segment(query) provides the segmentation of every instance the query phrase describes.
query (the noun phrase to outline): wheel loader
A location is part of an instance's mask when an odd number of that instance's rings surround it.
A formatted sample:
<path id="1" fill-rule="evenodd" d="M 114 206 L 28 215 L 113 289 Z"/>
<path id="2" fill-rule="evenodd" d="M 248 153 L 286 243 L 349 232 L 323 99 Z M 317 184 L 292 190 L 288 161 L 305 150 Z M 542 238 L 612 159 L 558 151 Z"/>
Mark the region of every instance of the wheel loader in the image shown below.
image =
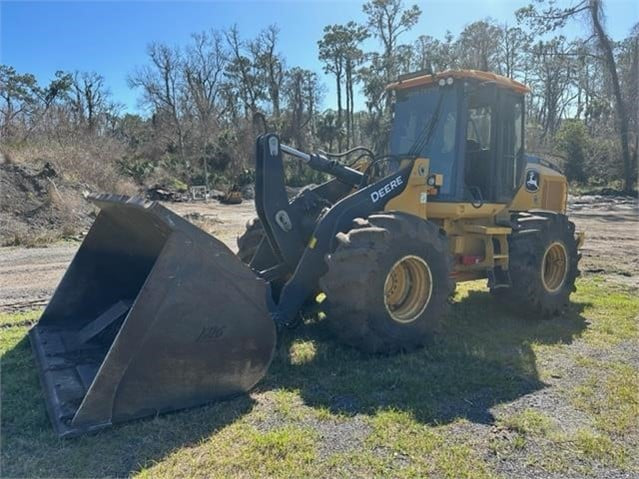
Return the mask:
<path id="1" fill-rule="evenodd" d="M 455 283 L 485 278 L 492 293 L 525 313 L 539 318 L 560 315 L 566 308 L 578 274 L 579 249 L 583 238 L 566 216 L 567 181 L 552 164 L 524 153 L 524 95 L 530 90 L 523 84 L 491 73 L 475 71 L 447 71 L 436 75 L 418 73 L 401 77 L 387 88 L 395 98 L 388 153 L 379 155 L 361 146 L 340 154 L 302 152 L 282 143 L 276 134 L 263 134 L 255 141 L 256 217 L 238 240 L 238 256 L 219 241 L 156 202 L 105 194 L 88 197 L 101 210 L 41 317 L 29 333 L 51 422 L 59 436 L 77 435 L 136 418 L 194 406 L 244 393 L 252 388 L 265 374 L 275 351 L 278 329 L 295 327 L 304 311 L 320 311 L 339 341 L 372 353 L 407 351 L 423 346 L 439 328 Z M 289 198 L 285 189 L 284 156 L 295 158 L 332 179 Z"/>

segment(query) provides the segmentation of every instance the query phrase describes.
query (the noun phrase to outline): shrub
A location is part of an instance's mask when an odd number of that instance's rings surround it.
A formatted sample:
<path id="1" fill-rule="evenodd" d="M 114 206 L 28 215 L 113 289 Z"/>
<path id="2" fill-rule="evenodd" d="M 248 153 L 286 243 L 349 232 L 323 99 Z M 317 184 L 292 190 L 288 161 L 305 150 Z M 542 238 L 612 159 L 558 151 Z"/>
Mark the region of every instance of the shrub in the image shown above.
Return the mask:
<path id="1" fill-rule="evenodd" d="M 589 138 L 587 129 L 581 120 L 565 120 L 555 135 L 555 144 L 557 149 L 563 154 L 566 159 L 564 166 L 566 175 L 569 181 L 583 182 L 587 179 L 586 170 L 586 166 L 587 160 L 586 156 L 589 149 Z"/>

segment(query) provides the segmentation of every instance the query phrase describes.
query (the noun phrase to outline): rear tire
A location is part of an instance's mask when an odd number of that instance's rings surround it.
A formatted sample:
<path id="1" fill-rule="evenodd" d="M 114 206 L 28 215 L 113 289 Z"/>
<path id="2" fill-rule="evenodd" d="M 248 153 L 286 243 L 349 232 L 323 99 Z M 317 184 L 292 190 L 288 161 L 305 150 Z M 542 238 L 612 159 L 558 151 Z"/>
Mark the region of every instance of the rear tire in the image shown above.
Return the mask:
<path id="1" fill-rule="evenodd" d="M 320 279 L 320 286 L 327 298 L 322 304 L 329 326 L 340 341 L 365 351 L 375 353 L 391 353 L 411 350 L 424 345 L 439 327 L 448 305 L 447 299 L 453 288 L 450 276 L 452 263 L 445 234 L 437 225 L 414 216 L 401 213 L 372 214 L 367 220 L 356 219 L 354 228 L 347 233 L 339 233 L 337 237 L 338 245 L 334 253 L 327 255 L 328 272 Z"/>
<path id="2" fill-rule="evenodd" d="M 575 281 L 579 274 L 578 265 L 579 257 L 575 235 L 575 226 L 565 215 L 545 212 L 521 213 L 513 217 L 514 229 L 509 241 L 509 269 L 511 281 L 511 288 L 497 290 L 499 297 L 507 300 L 511 305 L 536 317 L 547 318 L 562 314 L 568 307 L 570 294 L 576 290 Z"/>
<path id="3" fill-rule="evenodd" d="M 247 222 L 245 232 L 237 238 L 238 253 L 237 254 L 241 261 L 249 265 L 254 256 L 260 243 L 265 235 L 263 227 L 259 218 L 253 218 Z"/>

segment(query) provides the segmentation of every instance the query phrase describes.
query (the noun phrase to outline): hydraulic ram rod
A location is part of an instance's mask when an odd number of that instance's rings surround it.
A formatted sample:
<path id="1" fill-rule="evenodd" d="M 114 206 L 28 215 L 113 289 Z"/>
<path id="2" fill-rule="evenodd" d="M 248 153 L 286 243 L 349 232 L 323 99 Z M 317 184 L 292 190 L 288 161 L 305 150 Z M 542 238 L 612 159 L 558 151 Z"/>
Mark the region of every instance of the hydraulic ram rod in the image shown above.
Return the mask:
<path id="1" fill-rule="evenodd" d="M 280 147 L 282 151 L 292 156 L 294 156 L 300 159 L 306 163 L 310 163 L 311 159 L 311 155 L 308 154 L 300 151 L 296 149 L 284 144 L 280 144 Z"/>
<path id="2" fill-rule="evenodd" d="M 301 160 L 314 170 L 325 172 L 335 177 L 345 183 L 358 187 L 361 183 L 364 175 L 360 172 L 354 169 L 344 165 L 334 160 L 330 160 L 323 155 L 313 154 L 308 154 L 284 144 L 280 144 L 280 149 L 284 152 Z"/>

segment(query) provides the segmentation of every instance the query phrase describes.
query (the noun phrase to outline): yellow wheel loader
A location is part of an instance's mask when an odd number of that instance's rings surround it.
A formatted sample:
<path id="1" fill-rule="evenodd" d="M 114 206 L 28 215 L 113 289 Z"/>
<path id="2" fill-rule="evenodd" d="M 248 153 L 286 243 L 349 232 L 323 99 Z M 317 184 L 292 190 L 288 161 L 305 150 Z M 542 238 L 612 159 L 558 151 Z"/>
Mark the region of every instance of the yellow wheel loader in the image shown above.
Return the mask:
<path id="1" fill-rule="evenodd" d="M 567 182 L 553 165 L 524 153 L 524 98 L 527 86 L 487 72 L 450 71 L 435 75 L 416 74 L 402 77 L 390 87 L 396 98 L 388 155 L 379 156 L 362 146 L 341 154 L 308 154 L 281 143 L 277 135 L 268 133 L 257 138 L 255 156 L 257 217 L 238 241 L 238 256 L 219 241 L 157 203 L 113 195 L 95 195 L 90 198 L 101 211 L 38 323 L 29 331 L 50 418 L 59 436 L 77 435 L 128 420 L 227 398 L 250 390 L 265 374 L 275 350 L 278 329 L 296 326 L 303 311 L 320 308 L 339 340 L 366 351 L 387 353 L 421 347 L 438 328 L 455 282 L 486 278 L 491 291 L 518 306 L 522 313 L 545 317 L 562 314 L 574 289 L 581 237 L 566 216 Z M 334 178 L 289 200 L 284 182 L 284 154 Z M 356 157 L 348 166 L 342 159 Z"/>

